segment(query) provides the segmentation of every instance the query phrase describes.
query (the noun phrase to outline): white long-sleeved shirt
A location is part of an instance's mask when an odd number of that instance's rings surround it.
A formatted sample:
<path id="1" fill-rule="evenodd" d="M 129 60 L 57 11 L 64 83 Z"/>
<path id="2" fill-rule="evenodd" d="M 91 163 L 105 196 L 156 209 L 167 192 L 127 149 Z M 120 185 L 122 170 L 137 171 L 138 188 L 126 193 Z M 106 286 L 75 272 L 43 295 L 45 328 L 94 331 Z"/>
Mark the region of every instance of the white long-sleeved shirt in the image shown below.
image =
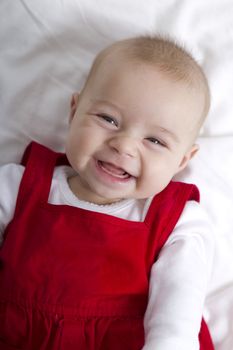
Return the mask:
<path id="1" fill-rule="evenodd" d="M 149 301 L 144 319 L 145 337 L 145 344 L 142 350 L 199 350 L 198 336 L 208 282 L 210 278 L 214 251 L 214 234 L 206 214 L 198 203 L 194 201 L 188 201 L 175 228 L 162 249 L 158 259 L 152 268 L 150 280 Z M 67 178 L 72 175 L 72 169 L 66 166 L 60 166 L 55 169 L 48 201 L 52 204 L 65 204 L 80 207 L 84 209 L 97 211 L 134 221 L 143 221 L 152 199 L 140 200 L 129 199 L 109 205 L 96 205 L 80 200 L 73 194 L 68 185 Z M 19 186 L 24 170 L 24 166 L 13 164 L 0 167 L 0 239 L 2 240 L 5 228 L 13 216 Z"/>

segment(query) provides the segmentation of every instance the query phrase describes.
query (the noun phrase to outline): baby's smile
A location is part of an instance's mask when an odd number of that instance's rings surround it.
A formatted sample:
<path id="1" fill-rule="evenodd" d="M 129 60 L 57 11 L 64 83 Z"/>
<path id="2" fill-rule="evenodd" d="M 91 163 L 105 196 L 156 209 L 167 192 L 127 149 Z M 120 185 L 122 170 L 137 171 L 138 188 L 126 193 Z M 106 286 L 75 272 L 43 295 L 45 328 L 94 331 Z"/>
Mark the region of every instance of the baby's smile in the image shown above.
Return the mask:
<path id="1" fill-rule="evenodd" d="M 111 175 L 117 178 L 121 179 L 125 179 L 131 177 L 131 175 L 123 169 L 111 163 L 102 161 L 99 160 L 97 163 L 102 169 L 102 170 Z"/>
<path id="2" fill-rule="evenodd" d="M 119 183 L 125 183 L 134 178 L 134 177 L 122 168 L 112 163 L 99 160 L 96 160 L 95 165 L 96 163 L 96 167 L 98 174 L 101 178 L 104 181 L 116 184 Z"/>

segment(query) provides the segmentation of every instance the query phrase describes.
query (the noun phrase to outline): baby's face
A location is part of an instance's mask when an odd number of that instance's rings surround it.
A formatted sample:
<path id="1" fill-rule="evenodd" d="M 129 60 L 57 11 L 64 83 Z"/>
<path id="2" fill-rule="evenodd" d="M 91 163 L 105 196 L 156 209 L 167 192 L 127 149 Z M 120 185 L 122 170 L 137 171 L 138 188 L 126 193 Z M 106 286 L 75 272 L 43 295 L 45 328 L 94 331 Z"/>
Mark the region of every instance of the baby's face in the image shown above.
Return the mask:
<path id="1" fill-rule="evenodd" d="M 66 150 L 68 158 L 77 175 L 70 182 L 71 189 L 81 199 L 100 204 L 111 203 L 126 198 L 146 198 L 156 194 L 164 189 L 176 173 L 182 170 L 196 151 L 198 146 L 192 144 L 197 117 L 201 114 L 202 100 L 183 83 L 174 81 L 153 67 L 148 65 L 117 61 L 113 59 L 102 64 L 97 70 L 80 96 L 75 95 L 72 102 L 72 111 L 69 134 L 67 139 Z"/>

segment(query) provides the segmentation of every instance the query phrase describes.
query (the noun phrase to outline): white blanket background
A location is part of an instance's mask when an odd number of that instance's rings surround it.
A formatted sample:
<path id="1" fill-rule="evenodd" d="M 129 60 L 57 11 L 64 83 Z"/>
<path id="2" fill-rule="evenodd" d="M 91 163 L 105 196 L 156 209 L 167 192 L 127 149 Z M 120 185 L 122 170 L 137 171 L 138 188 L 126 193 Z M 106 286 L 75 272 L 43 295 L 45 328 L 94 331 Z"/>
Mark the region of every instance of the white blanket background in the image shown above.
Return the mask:
<path id="1" fill-rule="evenodd" d="M 115 40 L 137 35 L 158 33 L 165 34 L 177 39 L 186 45 L 203 67 L 209 79 L 212 96 L 212 105 L 209 117 L 204 126 L 199 141 L 202 149 L 181 177 L 185 181 L 196 183 L 200 189 L 202 202 L 214 223 L 217 246 L 212 281 L 208 292 L 205 316 L 209 323 L 217 350 L 233 350 L 233 155 L 233 0 L 225 0 L 109 0 L 0 0 L 0 163 L 19 161 L 24 148 L 32 139 L 45 144 L 57 150 L 63 150 L 63 143 L 67 127 L 69 108 L 69 100 L 72 92 L 80 89 L 84 81 L 93 58 L 98 51 Z"/>

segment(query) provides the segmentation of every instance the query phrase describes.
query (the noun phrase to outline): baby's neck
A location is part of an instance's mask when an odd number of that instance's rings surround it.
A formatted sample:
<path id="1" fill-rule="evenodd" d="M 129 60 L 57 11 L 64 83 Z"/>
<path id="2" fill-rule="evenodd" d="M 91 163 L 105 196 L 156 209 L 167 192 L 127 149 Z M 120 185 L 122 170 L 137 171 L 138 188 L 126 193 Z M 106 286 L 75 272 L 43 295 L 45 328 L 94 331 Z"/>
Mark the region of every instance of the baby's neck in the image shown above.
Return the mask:
<path id="1" fill-rule="evenodd" d="M 68 182 L 70 189 L 79 200 L 89 203 L 93 205 L 99 205 L 103 206 L 115 204 L 125 200 L 126 199 L 118 198 L 110 199 L 103 197 L 99 196 L 87 189 L 85 185 L 80 182 L 80 178 L 76 175 L 68 178 Z"/>

